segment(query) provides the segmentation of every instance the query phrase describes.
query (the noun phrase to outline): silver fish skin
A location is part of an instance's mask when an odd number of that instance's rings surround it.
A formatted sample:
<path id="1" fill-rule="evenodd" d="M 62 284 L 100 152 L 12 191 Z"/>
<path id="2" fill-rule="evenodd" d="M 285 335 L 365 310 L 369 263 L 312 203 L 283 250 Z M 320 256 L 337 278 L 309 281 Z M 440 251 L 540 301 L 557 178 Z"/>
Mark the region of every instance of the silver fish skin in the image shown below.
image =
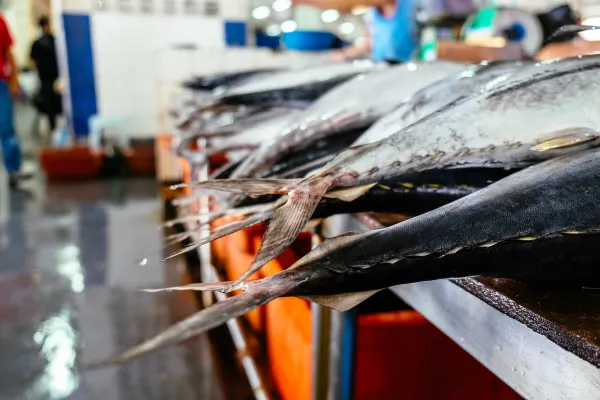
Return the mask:
<path id="1" fill-rule="evenodd" d="M 206 162 L 207 158 L 216 154 L 238 150 L 252 150 L 265 143 L 272 143 L 278 140 L 282 135 L 283 129 L 287 126 L 302 113 L 298 110 L 281 108 L 257 115 L 254 119 L 243 119 L 227 127 L 220 128 L 220 131 L 226 132 L 230 132 L 229 129 L 233 129 L 233 133 L 222 137 L 218 135 L 210 135 L 209 149 L 206 153 L 190 155 L 186 153 L 193 160 L 196 165 Z M 205 134 L 203 133 L 193 137 L 193 141 Z M 181 144 L 186 146 L 189 141 Z"/>
<path id="2" fill-rule="evenodd" d="M 305 147 L 309 143 L 334 134 L 343 128 L 369 124 L 407 99 L 418 90 L 449 75 L 465 69 L 465 64 L 445 62 L 437 63 L 409 63 L 361 75 L 333 89 L 311 105 L 293 124 L 286 128 L 285 134 L 277 142 L 264 144 L 232 174 L 232 178 L 244 178 L 254 176 L 275 163 L 282 157 L 293 151 L 299 146 Z"/>
<path id="3" fill-rule="evenodd" d="M 595 94 L 600 88 L 600 55 L 590 55 L 539 63 L 515 73 L 493 89 L 456 100 L 455 105 L 435 113 L 383 140 L 366 146 L 349 149 L 338 156 L 311 180 L 326 176 L 333 180 L 335 186 L 361 185 L 419 170 L 467 166 L 517 167 L 597 145 L 600 134 L 600 97 Z"/>
<path id="4" fill-rule="evenodd" d="M 351 233 L 327 240 L 287 270 L 260 280 L 247 282 L 242 288 L 246 291 L 203 310 L 154 337 L 117 356 L 93 365 L 105 366 L 129 361 L 169 344 L 176 343 L 216 327 L 278 297 L 298 296 L 343 310 L 351 308 L 374 292 L 394 285 L 454 277 L 488 275 L 504 277 L 519 276 L 535 277 L 557 281 L 599 278 L 597 263 L 600 251 L 597 244 L 600 221 L 600 150 L 595 149 L 550 160 L 516 173 L 468 196 L 440 208 L 387 228 L 358 234 Z M 171 290 L 226 291 L 229 283 L 204 283 L 164 289 Z"/>
<path id="5" fill-rule="evenodd" d="M 233 136 L 228 138 L 217 146 L 223 149 L 247 147 L 254 148 L 266 143 L 272 143 L 278 140 L 283 134 L 285 127 L 289 125 L 303 113 L 298 110 L 282 108 L 263 116 L 262 120 L 257 121 L 251 124 L 247 124 Z"/>
<path id="6" fill-rule="evenodd" d="M 480 93 L 492 89 L 506 80 L 511 75 L 531 63 L 521 61 L 515 62 L 489 63 L 474 64 L 464 71 L 436 82 L 419 91 L 407 101 L 403 103 L 392 112 L 381 118 L 360 137 L 353 145 L 358 146 L 375 142 L 384 139 L 427 116 L 453 103 L 458 99 L 474 93 Z"/>
<path id="7" fill-rule="evenodd" d="M 378 64 L 366 61 L 357 62 L 339 63 L 313 66 L 301 69 L 291 69 L 273 73 L 266 76 L 262 76 L 250 79 L 240 84 L 233 84 L 217 97 L 217 99 L 254 93 L 271 91 L 304 86 L 316 82 L 321 82 L 331 80 L 345 76 L 351 76 L 356 74 L 374 69 L 385 68 L 385 64 Z"/>

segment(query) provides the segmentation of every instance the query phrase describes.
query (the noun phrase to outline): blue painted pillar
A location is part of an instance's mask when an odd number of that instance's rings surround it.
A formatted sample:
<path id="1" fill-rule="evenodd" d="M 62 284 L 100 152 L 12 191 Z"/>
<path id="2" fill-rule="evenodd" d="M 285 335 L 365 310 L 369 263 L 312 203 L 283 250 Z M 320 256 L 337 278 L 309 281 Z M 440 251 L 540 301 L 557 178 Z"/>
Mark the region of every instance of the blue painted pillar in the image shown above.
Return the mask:
<path id="1" fill-rule="evenodd" d="M 253 41 L 249 35 L 249 23 L 251 16 L 251 2 L 248 0 L 226 0 L 221 2 L 221 12 L 224 24 L 225 42 L 226 46 L 231 47 L 242 47 L 251 46 Z"/>
<path id="2" fill-rule="evenodd" d="M 91 33 L 91 19 L 89 14 L 62 13 L 62 18 L 68 73 L 72 129 L 76 138 L 88 136 L 88 119 L 97 113 L 97 104 L 94 71 L 94 62 Z"/>

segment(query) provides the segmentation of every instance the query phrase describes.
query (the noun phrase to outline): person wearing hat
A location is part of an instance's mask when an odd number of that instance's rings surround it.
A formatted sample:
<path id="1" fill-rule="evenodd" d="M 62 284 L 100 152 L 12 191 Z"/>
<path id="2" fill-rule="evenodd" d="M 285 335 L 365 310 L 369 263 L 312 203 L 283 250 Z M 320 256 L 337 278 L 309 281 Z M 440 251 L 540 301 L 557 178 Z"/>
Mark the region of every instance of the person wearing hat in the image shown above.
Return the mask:
<path id="1" fill-rule="evenodd" d="M 350 12 L 353 8 L 362 6 L 369 7 L 366 18 L 369 34 L 367 38 L 359 44 L 341 49 L 333 52 L 334 58 L 340 60 L 370 56 L 374 61 L 405 62 L 414 57 L 419 45 L 418 31 L 416 25 L 416 0 L 293 0 L 293 4 L 311 5 L 323 9 L 333 9 L 343 12 Z"/>

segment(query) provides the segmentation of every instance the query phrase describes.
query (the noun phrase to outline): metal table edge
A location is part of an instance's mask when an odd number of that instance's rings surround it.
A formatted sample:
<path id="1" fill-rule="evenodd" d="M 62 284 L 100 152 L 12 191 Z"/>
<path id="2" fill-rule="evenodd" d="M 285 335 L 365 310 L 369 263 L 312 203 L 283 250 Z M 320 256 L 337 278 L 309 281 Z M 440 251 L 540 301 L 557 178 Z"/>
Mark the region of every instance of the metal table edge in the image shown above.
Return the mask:
<path id="1" fill-rule="evenodd" d="M 600 399 L 600 349 L 588 342 L 581 340 L 572 332 L 566 331 L 551 321 L 522 306 L 509 297 L 486 286 L 475 278 L 462 278 L 401 285 L 389 289 L 424 315 L 429 321 L 524 397 L 529 398 L 562 399 Z M 384 227 L 372 215 L 365 214 L 350 215 L 366 229 L 379 229 Z M 498 354 L 504 350 L 504 353 L 517 354 L 521 357 L 510 358 L 513 364 L 529 365 L 533 361 L 539 368 L 526 368 L 527 372 L 518 368 L 514 365 L 507 368 L 506 358 Z M 487 316 L 481 319 L 473 318 L 476 313 Z M 451 293 L 452 297 L 444 298 L 444 293 Z M 448 321 L 448 316 L 452 316 L 453 321 Z M 498 359 L 504 360 L 499 364 Z"/>

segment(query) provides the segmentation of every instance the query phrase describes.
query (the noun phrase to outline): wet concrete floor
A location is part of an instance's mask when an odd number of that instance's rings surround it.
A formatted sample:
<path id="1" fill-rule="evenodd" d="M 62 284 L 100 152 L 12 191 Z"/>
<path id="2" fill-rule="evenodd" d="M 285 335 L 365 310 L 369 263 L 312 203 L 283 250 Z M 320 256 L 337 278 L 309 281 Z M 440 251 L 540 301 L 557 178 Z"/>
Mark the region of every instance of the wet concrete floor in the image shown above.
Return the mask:
<path id="1" fill-rule="evenodd" d="M 163 233 L 158 229 L 162 216 L 162 202 L 159 197 L 157 184 L 151 179 L 136 179 L 88 182 L 73 184 L 46 184 L 39 176 L 23 185 L 24 191 L 11 191 L 8 222 L 0 225 L 0 400 L 100 399 L 104 400 L 159 399 L 223 399 L 211 357 L 211 349 L 206 335 L 125 365 L 101 370 L 84 371 L 81 365 L 113 354 L 152 336 L 193 311 L 194 306 L 165 295 L 140 293 L 137 288 L 165 286 L 165 280 L 185 273 L 182 263 L 166 266 L 155 256 L 143 268 L 134 261 L 158 250 L 163 242 Z M 28 172 L 38 170 L 35 159 L 37 140 L 35 130 L 20 129 Z M 17 117 L 17 128 L 31 125 L 31 111 L 21 108 Z"/>
<path id="2" fill-rule="evenodd" d="M 137 288 L 163 286 L 167 275 L 163 264 L 153 257 L 145 267 L 135 264 L 135 260 L 160 248 L 163 238 L 159 227 L 162 207 L 154 181 L 137 181 L 128 182 L 100 182 L 49 187 L 49 197 L 12 192 L 10 220 L 0 236 L 0 399 L 222 399 L 214 374 L 208 341 L 204 336 L 192 341 L 149 356 L 127 365 L 83 373 L 80 364 L 104 357 L 131 346 L 169 326 L 176 318 L 167 298 L 138 292 Z"/>

